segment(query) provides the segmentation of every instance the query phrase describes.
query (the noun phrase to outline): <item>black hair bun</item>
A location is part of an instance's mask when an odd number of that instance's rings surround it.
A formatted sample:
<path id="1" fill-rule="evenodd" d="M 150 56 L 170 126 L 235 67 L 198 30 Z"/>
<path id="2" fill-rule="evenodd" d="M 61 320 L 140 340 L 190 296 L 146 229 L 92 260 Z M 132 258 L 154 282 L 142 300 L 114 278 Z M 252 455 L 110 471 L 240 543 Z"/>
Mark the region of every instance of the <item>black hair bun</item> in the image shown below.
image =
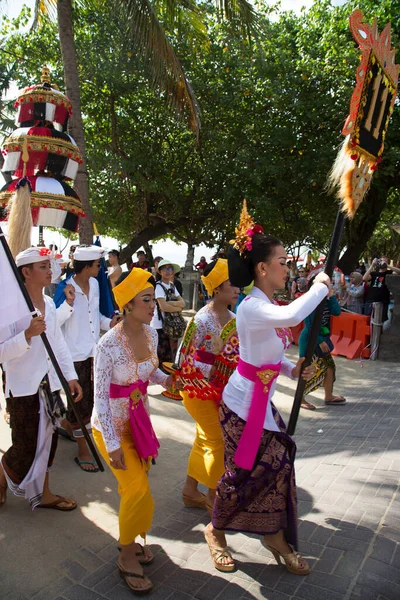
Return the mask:
<path id="1" fill-rule="evenodd" d="M 230 246 L 228 250 L 228 261 L 229 281 L 233 286 L 241 288 L 248 286 L 253 280 L 250 258 L 241 256 L 238 250 Z"/>

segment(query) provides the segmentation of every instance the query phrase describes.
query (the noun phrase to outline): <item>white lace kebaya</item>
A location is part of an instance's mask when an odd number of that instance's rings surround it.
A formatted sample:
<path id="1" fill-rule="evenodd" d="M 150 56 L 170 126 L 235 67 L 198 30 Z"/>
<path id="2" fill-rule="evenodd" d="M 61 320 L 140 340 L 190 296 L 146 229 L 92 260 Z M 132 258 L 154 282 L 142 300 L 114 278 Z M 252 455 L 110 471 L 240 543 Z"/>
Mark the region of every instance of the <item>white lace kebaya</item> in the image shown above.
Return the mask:
<path id="1" fill-rule="evenodd" d="M 137 361 L 130 346 L 121 322 L 104 335 L 97 346 L 95 358 L 94 379 L 94 408 L 92 416 L 92 426 L 101 432 L 108 453 L 120 448 L 120 440 L 122 436 L 130 433 L 129 410 L 130 398 L 110 398 L 110 383 L 122 386 L 128 386 L 138 381 L 155 383 L 165 386 L 168 376 L 158 369 L 157 347 L 158 337 L 157 331 L 147 325 L 143 325 L 149 350 L 149 357 L 141 361 Z M 149 411 L 147 395 L 144 400 L 147 411 Z"/>

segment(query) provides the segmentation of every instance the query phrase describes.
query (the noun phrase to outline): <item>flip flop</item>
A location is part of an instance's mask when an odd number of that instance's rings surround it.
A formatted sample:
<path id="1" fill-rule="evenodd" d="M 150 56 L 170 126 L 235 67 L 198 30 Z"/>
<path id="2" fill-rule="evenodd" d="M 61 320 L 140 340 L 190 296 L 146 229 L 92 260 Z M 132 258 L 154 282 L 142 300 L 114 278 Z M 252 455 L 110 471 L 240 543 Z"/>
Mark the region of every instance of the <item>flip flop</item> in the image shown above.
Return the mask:
<path id="1" fill-rule="evenodd" d="M 90 461 L 80 461 L 78 457 L 76 457 L 75 456 L 74 461 L 84 472 L 89 473 L 95 473 L 99 471 L 99 469 L 96 465 L 94 460 Z M 95 466 L 95 469 L 90 470 L 84 469 L 82 465 L 86 465 L 84 464 Z"/>
<path id="2" fill-rule="evenodd" d="M 335 396 L 332 400 L 326 401 L 325 402 L 326 405 L 335 404 L 341 405 L 342 404 L 346 403 L 346 399 L 342 396 Z"/>
<path id="3" fill-rule="evenodd" d="M 48 509 L 52 509 L 66 512 L 71 511 L 77 508 L 77 502 L 73 500 L 69 500 L 62 496 L 57 495 L 57 500 L 54 501 L 50 503 L 44 504 L 39 504 L 36 508 Z M 72 503 L 72 506 L 68 507 L 62 507 L 59 505 L 63 503 Z"/>
<path id="4" fill-rule="evenodd" d="M 138 545 L 141 549 L 141 551 L 135 553 L 136 557 L 138 557 L 138 562 L 142 565 L 149 565 L 153 563 L 154 561 L 154 557 L 153 555 L 147 546 L 143 547 L 140 543 L 137 543 Z M 118 551 L 121 552 L 121 547 L 118 547 Z M 140 557 L 144 557 L 144 560 L 141 560 Z M 149 554 L 148 553 L 147 555 L 145 550 L 147 550 Z"/>
<path id="5" fill-rule="evenodd" d="M 316 407 L 313 405 L 307 402 L 302 402 L 301 404 L 301 408 L 308 410 L 312 410 L 310 411 L 316 410 Z"/>
<path id="6" fill-rule="evenodd" d="M 117 561 L 117 567 L 119 570 L 121 576 L 125 581 L 125 582 L 132 591 L 137 594 L 147 594 L 153 589 L 153 585 L 146 575 L 141 575 L 125 571 Z M 146 580 L 148 581 L 148 586 L 144 588 L 139 588 L 134 585 L 129 579 Z"/>

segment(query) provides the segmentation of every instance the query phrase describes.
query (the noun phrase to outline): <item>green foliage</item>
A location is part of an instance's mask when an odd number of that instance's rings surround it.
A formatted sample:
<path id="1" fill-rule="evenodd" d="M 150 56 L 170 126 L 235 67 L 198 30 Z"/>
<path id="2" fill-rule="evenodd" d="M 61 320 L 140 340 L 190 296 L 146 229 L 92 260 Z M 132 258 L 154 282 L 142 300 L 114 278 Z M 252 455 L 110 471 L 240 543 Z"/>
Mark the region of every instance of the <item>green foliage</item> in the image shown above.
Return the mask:
<path id="1" fill-rule="evenodd" d="M 81 83 L 81 101 L 84 120 L 92 205 L 99 231 L 127 243 L 145 231 L 148 238 L 169 234 L 178 240 L 223 245 L 232 237 L 243 197 L 257 220 L 291 247 L 301 242 L 323 250 L 327 248 L 337 209 L 336 201 L 325 193 L 325 182 L 341 139 L 340 131 L 347 115 L 358 57 L 348 26 L 348 16 L 355 7 L 362 8 L 369 22 L 376 14 L 381 29 L 390 18 L 395 32 L 400 31 L 400 11 L 395 9 L 396 2 L 352 1 L 334 8 L 328 0 L 321 0 L 299 17 L 291 13 L 282 13 L 277 21 L 268 20 L 269 7 L 260 4 L 259 44 L 236 35 L 232 24 L 220 21 L 217 10 L 209 3 L 198 5 L 208 34 L 206 39 L 184 22 L 180 31 L 165 23 L 169 36 L 195 92 L 201 108 L 202 127 L 199 147 L 194 137 L 166 108 L 165 94 L 150 91 L 144 64 L 126 33 L 125 25 L 113 3 L 80 3 L 75 6 L 75 33 Z M 55 26 L 44 17 L 40 29 L 25 35 L 14 34 L 6 42 L 7 53 L 1 56 L 0 69 L 7 69 L 16 60 L 18 85 L 25 85 L 37 79 L 44 61 L 51 67 L 53 80 L 62 88 L 62 70 Z M 370 198 L 365 200 L 353 225 L 348 227 L 346 243 L 350 246 L 357 237 L 363 236 L 364 248 L 379 217 L 371 208 L 377 197 L 384 208 L 387 196 L 393 199 L 399 171 L 399 110 L 396 106 L 387 141 L 387 149 Z M 390 200 L 390 220 L 400 222 L 396 200 Z M 399 45 L 396 35 L 391 43 Z"/>

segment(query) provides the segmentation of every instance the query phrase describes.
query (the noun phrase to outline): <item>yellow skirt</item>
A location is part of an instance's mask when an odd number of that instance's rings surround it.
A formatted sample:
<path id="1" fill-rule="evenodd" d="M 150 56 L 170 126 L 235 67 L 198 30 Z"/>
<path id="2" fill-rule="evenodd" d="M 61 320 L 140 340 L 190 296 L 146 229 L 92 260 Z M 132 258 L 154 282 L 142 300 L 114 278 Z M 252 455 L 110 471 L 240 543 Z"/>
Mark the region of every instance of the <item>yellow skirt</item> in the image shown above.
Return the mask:
<path id="1" fill-rule="evenodd" d="M 140 460 L 136 451 L 130 433 L 122 437 L 121 446 L 124 453 L 127 470 L 115 469 L 110 466 L 110 461 L 102 435 L 98 430 L 92 427 L 93 438 L 103 458 L 118 481 L 118 491 L 121 497 L 120 502 L 119 518 L 120 544 L 127 545 L 133 543 L 138 535 L 144 538 L 151 527 L 154 508 L 154 502 L 151 494 L 148 476 L 149 467 Z"/>
<path id="2" fill-rule="evenodd" d="M 189 398 L 188 393 L 182 391 L 181 394 L 185 408 L 196 422 L 196 437 L 190 455 L 188 463 L 188 475 L 209 488 L 215 489 L 218 481 L 224 472 L 224 447 L 221 429 L 219 419 L 219 409 L 217 405 L 214 401 L 208 400 L 204 401 L 197 398 Z"/>

